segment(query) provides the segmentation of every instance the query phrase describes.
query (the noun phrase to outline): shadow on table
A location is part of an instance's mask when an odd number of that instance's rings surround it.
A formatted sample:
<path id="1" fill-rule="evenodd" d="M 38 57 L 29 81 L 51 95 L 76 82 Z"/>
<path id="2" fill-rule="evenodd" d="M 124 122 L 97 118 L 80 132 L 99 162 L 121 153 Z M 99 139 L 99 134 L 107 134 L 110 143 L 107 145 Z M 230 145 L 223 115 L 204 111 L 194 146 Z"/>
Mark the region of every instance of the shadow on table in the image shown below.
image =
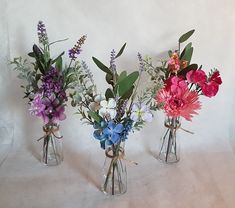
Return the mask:
<path id="1" fill-rule="evenodd" d="M 65 160 L 66 164 L 67 164 L 76 171 L 79 172 L 80 175 L 90 183 L 97 188 L 100 189 L 100 185 L 99 176 L 101 172 L 101 168 L 97 165 L 96 165 L 95 161 L 91 159 L 91 156 L 89 152 L 84 152 L 84 151 L 79 153 L 78 151 L 74 151 L 71 147 L 66 146 L 64 149 L 66 153 L 65 158 Z"/>

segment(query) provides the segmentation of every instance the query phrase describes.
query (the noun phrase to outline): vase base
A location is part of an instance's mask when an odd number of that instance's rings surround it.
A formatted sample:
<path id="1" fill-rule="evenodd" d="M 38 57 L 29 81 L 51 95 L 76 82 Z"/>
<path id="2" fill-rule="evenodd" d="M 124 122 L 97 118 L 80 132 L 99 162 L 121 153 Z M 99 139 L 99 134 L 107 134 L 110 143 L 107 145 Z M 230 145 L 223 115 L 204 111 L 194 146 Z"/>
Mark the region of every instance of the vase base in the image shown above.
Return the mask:
<path id="1" fill-rule="evenodd" d="M 42 163 L 45 164 L 47 166 L 56 166 L 61 164 L 63 160 L 63 158 L 59 155 L 55 155 L 51 156 L 49 159 L 48 157 L 46 162 L 43 158 Z"/>
<path id="2" fill-rule="evenodd" d="M 101 190 L 105 195 L 111 197 L 120 196 L 126 193 L 126 191 L 127 191 L 125 187 L 122 187 L 124 188 L 120 191 L 114 191 L 114 193 L 111 192 L 113 191 L 106 191 L 102 186 Z"/>
<path id="3" fill-rule="evenodd" d="M 180 159 L 174 154 L 173 153 L 169 153 L 168 155 L 165 153 L 161 153 L 157 155 L 156 158 L 161 162 L 167 164 L 171 164 L 179 162 Z"/>

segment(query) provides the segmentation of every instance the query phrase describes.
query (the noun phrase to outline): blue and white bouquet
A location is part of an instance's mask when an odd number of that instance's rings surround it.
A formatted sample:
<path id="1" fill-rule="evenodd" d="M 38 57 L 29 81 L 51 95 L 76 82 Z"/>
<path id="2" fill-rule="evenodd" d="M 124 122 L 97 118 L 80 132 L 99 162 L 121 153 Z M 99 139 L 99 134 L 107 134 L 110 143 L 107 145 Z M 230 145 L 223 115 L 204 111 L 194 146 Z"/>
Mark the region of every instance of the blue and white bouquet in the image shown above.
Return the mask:
<path id="1" fill-rule="evenodd" d="M 129 74 L 125 71 L 118 73 L 115 61 L 124 51 L 126 44 L 124 44 L 118 53 L 113 50 L 111 52 L 109 67 L 93 56 L 93 60 L 100 70 L 101 69 L 105 74 L 105 80 L 109 85 L 104 95 L 97 93 L 95 84 L 93 78 L 93 76 L 87 66 L 84 63 L 76 90 L 71 94 L 73 106 L 79 108 L 77 113 L 82 116 L 81 120 L 85 120 L 85 123 L 91 124 L 94 128 L 94 137 L 100 142 L 101 148 L 105 149 L 106 156 L 112 159 L 105 175 L 105 180 L 103 188 L 104 192 L 112 195 L 124 193 L 126 188 L 122 180 L 121 173 L 123 169 L 123 166 L 121 162 L 124 156 L 124 149 L 123 142 L 127 139 L 130 132 L 136 130 L 140 130 L 146 122 L 151 122 L 153 118 L 152 110 L 156 110 L 154 99 L 153 99 L 156 93 L 156 86 L 154 89 L 150 87 L 138 94 L 138 88 L 140 84 L 141 76 L 144 72 L 144 65 L 143 60 L 140 54 L 138 54 L 139 64 L 139 70 L 133 72 Z M 117 178 L 118 183 L 117 187 L 115 184 L 116 183 L 115 174 Z M 109 186 L 109 182 L 112 184 Z"/>

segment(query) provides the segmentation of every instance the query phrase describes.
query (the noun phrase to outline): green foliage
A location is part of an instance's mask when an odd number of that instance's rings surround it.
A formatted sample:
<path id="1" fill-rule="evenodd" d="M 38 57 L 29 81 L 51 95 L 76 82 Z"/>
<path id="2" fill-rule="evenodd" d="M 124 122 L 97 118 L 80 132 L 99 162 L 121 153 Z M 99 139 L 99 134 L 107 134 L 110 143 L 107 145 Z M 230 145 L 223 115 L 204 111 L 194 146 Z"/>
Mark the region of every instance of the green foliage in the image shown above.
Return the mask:
<path id="1" fill-rule="evenodd" d="M 100 123 L 102 119 L 96 112 L 92 111 L 89 111 L 87 112 L 90 117 L 94 119 L 97 123 Z"/>
<path id="2" fill-rule="evenodd" d="M 195 31 L 194 29 L 192 30 L 191 30 L 184 34 L 179 38 L 179 43 L 182 43 L 189 39 L 191 36 Z"/>
<path id="3" fill-rule="evenodd" d="M 192 43 L 191 42 L 187 44 L 181 54 L 180 57 L 181 60 L 186 60 L 188 63 L 189 65 L 192 57 L 193 51 Z"/>
<path id="4" fill-rule="evenodd" d="M 138 71 L 134 71 L 136 72 L 133 72 L 127 76 L 119 82 L 116 84 L 115 89 L 117 89 L 117 92 L 119 96 L 122 96 L 131 89 L 134 83 L 135 83 L 139 76 L 139 72 Z"/>
<path id="5" fill-rule="evenodd" d="M 117 82 L 119 82 L 123 80 L 125 77 L 126 79 L 127 73 L 126 71 L 122 71 L 120 75 L 119 74 Z"/>
<path id="6" fill-rule="evenodd" d="M 105 96 L 107 100 L 110 98 L 114 98 L 114 96 L 113 91 L 109 88 L 108 88 L 105 93 Z"/>
<path id="7" fill-rule="evenodd" d="M 121 48 L 118 53 L 115 57 L 116 58 L 117 58 L 122 55 L 123 52 L 126 46 L 126 42 Z"/>
<path id="8" fill-rule="evenodd" d="M 92 58 L 95 63 L 100 69 L 106 73 L 113 75 L 112 74 L 112 73 L 108 67 L 106 66 L 100 61 L 96 58 L 94 57 L 92 57 Z"/>
<path id="9" fill-rule="evenodd" d="M 33 92 L 36 92 L 38 89 L 38 83 L 40 79 L 41 75 L 36 72 L 38 71 L 32 71 L 26 59 L 23 60 L 22 57 L 17 57 L 19 58 L 14 58 L 12 62 L 11 60 L 10 64 L 15 65 L 15 66 L 16 67 L 12 68 L 18 72 L 18 78 L 23 80 L 26 81 L 26 85 L 22 86 L 21 87 L 25 89 L 25 98 L 30 96 L 29 95 Z"/>

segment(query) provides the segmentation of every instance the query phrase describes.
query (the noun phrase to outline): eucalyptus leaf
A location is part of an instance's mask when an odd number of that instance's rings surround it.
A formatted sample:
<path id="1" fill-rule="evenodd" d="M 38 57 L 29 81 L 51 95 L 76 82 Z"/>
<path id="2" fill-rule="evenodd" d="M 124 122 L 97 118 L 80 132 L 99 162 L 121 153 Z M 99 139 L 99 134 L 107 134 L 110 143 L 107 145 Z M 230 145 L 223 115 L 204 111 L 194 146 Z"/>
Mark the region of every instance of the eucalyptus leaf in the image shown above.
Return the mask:
<path id="1" fill-rule="evenodd" d="M 194 29 L 192 30 L 191 30 L 184 34 L 179 38 L 179 43 L 182 43 L 189 39 L 191 36 L 195 31 Z"/>
<path id="2" fill-rule="evenodd" d="M 100 123 L 102 119 L 98 114 L 99 113 L 97 113 L 93 111 L 89 111 L 87 112 L 89 116 L 90 116 L 98 123 Z"/>
<path id="3" fill-rule="evenodd" d="M 136 71 L 130 74 L 125 78 L 119 82 L 117 84 L 115 87 L 117 90 L 118 88 L 118 94 L 119 96 L 123 96 L 126 92 L 130 90 L 130 89 L 138 78 L 139 77 L 139 73 L 140 72 Z"/>
<path id="4" fill-rule="evenodd" d="M 107 66 L 105 66 L 101 61 L 100 62 L 97 58 L 93 57 L 92 58 L 95 63 L 100 69 L 106 73 L 113 75 L 112 74 L 112 73 Z"/>
<path id="5" fill-rule="evenodd" d="M 133 85 L 121 98 L 124 100 L 126 100 L 130 98 L 133 93 L 134 87 Z"/>
<path id="6" fill-rule="evenodd" d="M 126 71 L 122 71 L 120 75 L 119 74 L 117 82 L 119 82 L 123 80 L 127 75 L 127 72 Z"/>
<path id="7" fill-rule="evenodd" d="M 115 57 L 116 58 L 117 58 L 122 55 L 123 52 L 126 46 L 126 42 L 121 48 L 118 53 Z"/>

